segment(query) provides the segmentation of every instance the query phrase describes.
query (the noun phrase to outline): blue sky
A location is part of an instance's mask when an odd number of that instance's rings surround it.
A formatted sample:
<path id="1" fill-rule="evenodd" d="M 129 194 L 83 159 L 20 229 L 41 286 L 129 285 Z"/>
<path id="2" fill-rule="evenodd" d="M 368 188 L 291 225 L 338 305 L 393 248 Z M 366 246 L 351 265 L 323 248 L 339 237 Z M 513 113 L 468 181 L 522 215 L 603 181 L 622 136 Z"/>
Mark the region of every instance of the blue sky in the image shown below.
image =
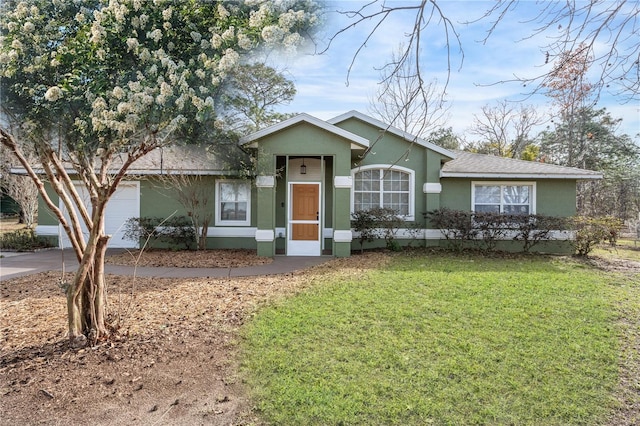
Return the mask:
<path id="1" fill-rule="evenodd" d="M 443 1 L 438 3 L 444 12 L 453 22 L 460 36 L 464 56 L 463 60 L 457 44 L 450 43 L 452 69 L 447 94 L 449 108 L 445 125 L 459 134 L 467 133 L 473 121 L 473 115 L 478 114 L 483 105 L 495 106 L 503 99 L 535 106 L 541 111 L 551 112 L 550 98 L 539 95 L 526 97 L 526 89 L 519 83 L 490 84 L 520 76 L 533 76 L 544 70 L 544 53 L 539 49 L 546 41 L 544 37 L 528 38 L 533 25 L 525 22 L 535 17 L 536 2 L 521 2 L 516 10 L 501 22 L 486 44 L 481 43 L 489 24 L 488 20 L 466 25 L 462 23 L 481 16 L 492 3 L 481 1 Z M 363 25 L 351 29 L 335 39 L 329 50 L 320 55 L 302 51 L 295 57 L 278 64 L 296 84 L 297 95 L 291 104 L 280 109 L 286 112 L 305 112 L 322 119 L 327 119 L 353 109 L 368 113 L 369 100 L 376 92 L 380 74 L 378 69 L 387 63 L 392 53 L 405 39 L 405 35 L 412 30 L 415 12 L 395 14 L 378 29 L 357 58 L 347 83 L 347 70 L 358 48 L 366 38 L 371 26 Z M 446 42 L 442 26 L 435 20 L 428 35 L 423 38 L 422 64 L 430 79 L 435 78 L 440 82 L 446 81 Z M 624 119 L 618 131 L 633 136 L 640 132 L 640 102 L 636 101 L 624 103 L 604 91 L 596 107 L 606 107 L 613 117 Z M 351 23 L 343 16 L 333 13 L 325 32 L 329 35 Z M 350 1 L 333 2 L 333 9 L 356 9 L 364 2 Z M 388 5 L 418 3 L 386 1 Z"/>

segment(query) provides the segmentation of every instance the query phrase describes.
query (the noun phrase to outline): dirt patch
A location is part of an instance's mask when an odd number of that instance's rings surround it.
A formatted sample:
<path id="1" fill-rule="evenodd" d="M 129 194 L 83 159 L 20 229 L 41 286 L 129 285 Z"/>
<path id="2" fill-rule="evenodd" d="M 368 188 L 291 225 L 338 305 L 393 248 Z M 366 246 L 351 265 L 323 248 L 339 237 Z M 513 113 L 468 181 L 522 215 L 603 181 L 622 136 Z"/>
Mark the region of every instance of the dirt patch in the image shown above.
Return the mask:
<path id="1" fill-rule="evenodd" d="M 323 282 L 328 273 L 359 277 L 365 269 L 382 266 L 389 258 L 380 252 L 367 255 L 333 260 L 316 267 L 286 275 L 222 279 L 167 279 L 108 276 L 111 317 L 119 325 L 120 339 L 82 350 L 70 350 L 67 344 L 65 299 L 57 284 L 61 273 L 45 273 L 3 281 L 0 290 L 0 326 L 1 338 L 0 361 L 0 405 L 2 409 L 1 424 L 57 425 L 63 424 L 128 425 L 179 425 L 192 424 L 220 425 L 259 424 L 237 373 L 238 329 L 259 307 Z"/>
<path id="2" fill-rule="evenodd" d="M 271 263 L 273 259 L 269 257 L 262 257 L 258 256 L 255 250 L 234 249 L 224 250 L 180 251 L 162 250 L 146 250 L 142 252 L 138 250 L 127 251 L 120 253 L 108 256 L 105 261 L 108 264 L 147 267 L 204 268 L 221 268 L 242 267 L 262 265 Z"/>
<path id="3" fill-rule="evenodd" d="M 588 259 L 588 263 L 602 270 L 621 273 L 629 275 L 636 275 L 640 274 L 640 262 L 624 259 L 618 259 L 606 258 L 598 256 L 593 256 Z"/>

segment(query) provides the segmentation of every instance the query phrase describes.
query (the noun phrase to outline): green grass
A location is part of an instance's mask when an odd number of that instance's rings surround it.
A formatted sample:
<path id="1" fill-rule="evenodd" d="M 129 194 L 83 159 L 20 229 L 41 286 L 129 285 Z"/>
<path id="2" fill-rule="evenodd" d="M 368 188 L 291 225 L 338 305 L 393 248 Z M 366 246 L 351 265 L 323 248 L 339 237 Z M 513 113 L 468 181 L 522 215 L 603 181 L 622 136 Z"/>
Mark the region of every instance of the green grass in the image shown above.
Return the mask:
<path id="1" fill-rule="evenodd" d="M 614 404 L 612 393 L 617 383 L 618 353 L 611 294 L 606 290 L 607 275 L 568 260 L 534 257 L 505 259 L 433 254 L 413 257 L 395 257 L 390 267 L 348 280 L 328 276 L 309 291 L 264 310 L 244 329 L 243 371 L 257 408 L 267 423 L 289 425 L 365 425 L 485 424 L 550 425 L 599 424 Z"/>

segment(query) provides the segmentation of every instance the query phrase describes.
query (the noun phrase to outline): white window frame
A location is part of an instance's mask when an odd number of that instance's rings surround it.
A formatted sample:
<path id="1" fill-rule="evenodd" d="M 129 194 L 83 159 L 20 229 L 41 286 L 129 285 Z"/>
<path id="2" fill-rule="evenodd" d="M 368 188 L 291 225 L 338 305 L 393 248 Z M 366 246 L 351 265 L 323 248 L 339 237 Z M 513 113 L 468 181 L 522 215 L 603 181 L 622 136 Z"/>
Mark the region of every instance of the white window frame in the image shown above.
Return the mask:
<path id="1" fill-rule="evenodd" d="M 351 213 L 355 213 L 355 181 L 356 183 L 355 175 L 360 172 L 370 170 L 379 170 L 383 173 L 391 171 L 397 171 L 405 173 L 409 175 L 409 188 L 408 215 L 399 215 L 400 218 L 406 221 L 415 221 L 415 171 L 405 167 L 388 164 L 371 164 L 373 165 L 362 166 L 351 170 L 351 175 L 353 183 L 351 187 L 350 208 Z M 380 185 L 381 203 L 383 203 L 384 196 L 383 185 Z"/>
<path id="2" fill-rule="evenodd" d="M 216 180 L 215 209 L 215 226 L 250 226 L 251 218 L 251 182 L 247 180 L 237 179 L 220 179 Z M 227 183 L 242 183 L 246 185 L 248 190 L 248 199 L 246 200 L 247 206 L 247 215 L 245 220 L 223 220 L 221 216 L 222 212 L 221 204 L 222 200 L 220 199 L 221 193 L 220 185 Z"/>
<path id="3" fill-rule="evenodd" d="M 500 202 L 500 213 L 504 213 L 503 209 L 504 207 L 504 201 L 502 197 L 503 192 L 502 187 L 507 186 L 527 186 L 531 187 L 529 214 L 536 214 L 536 203 L 537 193 L 536 182 L 532 181 L 471 181 L 471 211 L 475 212 L 475 208 L 476 202 L 475 203 L 476 186 L 500 186 L 501 201 Z"/>

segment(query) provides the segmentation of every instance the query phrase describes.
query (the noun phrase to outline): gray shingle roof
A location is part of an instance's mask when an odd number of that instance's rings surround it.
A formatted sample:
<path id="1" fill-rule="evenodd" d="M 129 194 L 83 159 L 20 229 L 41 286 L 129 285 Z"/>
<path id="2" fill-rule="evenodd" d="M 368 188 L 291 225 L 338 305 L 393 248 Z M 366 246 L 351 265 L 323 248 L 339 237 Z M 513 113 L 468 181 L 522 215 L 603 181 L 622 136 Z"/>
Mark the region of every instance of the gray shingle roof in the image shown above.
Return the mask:
<path id="1" fill-rule="evenodd" d="M 156 149 L 133 163 L 128 174 L 156 174 L 176 172 L 186 174 L 219 174 L 224 171 L 225 167 L 219 157 L 210 152 L 203 146 L 169 146 Z"/>
<path id="2" fill-rule="evenodd" d="M 600 172 L 570 167 L 566 167 L 545 163 L 512 159 L 489 155 L 457 151 L 455 159 L 445 163 L 441 170 L 441 177 L 500 178 L 553 179 L 600 179 L 604 176 Z"/>
<path id="3" fill-rule="evenodd" d="M 191 175 L 230 175 L 237 174 L 239 170 L 232 170 L 223 156 L 212 153 L 206 147 L 191 145 L 173 145 L 155 149 L 133 163 L 127 171 L 127 175 L 153 175 L 177 173 Z M 111 164 L 110 171 L 115 172 L 120 168 L 127 155 L 126 153 L 121 156 L 116 155 Z M 230 144 L 228 149 L 238 151 L 229 153 L 229 159 L 244 155 L 235 144 Z M 11 166 L 11 173 L 26 174 L 25 169 L 20 166 Z M 75 173 L 71 164 L 65 162 L 65 167 L 71 174 Z M 40 165 L 34 165 L 36 173 L 44 173 Z"/>

